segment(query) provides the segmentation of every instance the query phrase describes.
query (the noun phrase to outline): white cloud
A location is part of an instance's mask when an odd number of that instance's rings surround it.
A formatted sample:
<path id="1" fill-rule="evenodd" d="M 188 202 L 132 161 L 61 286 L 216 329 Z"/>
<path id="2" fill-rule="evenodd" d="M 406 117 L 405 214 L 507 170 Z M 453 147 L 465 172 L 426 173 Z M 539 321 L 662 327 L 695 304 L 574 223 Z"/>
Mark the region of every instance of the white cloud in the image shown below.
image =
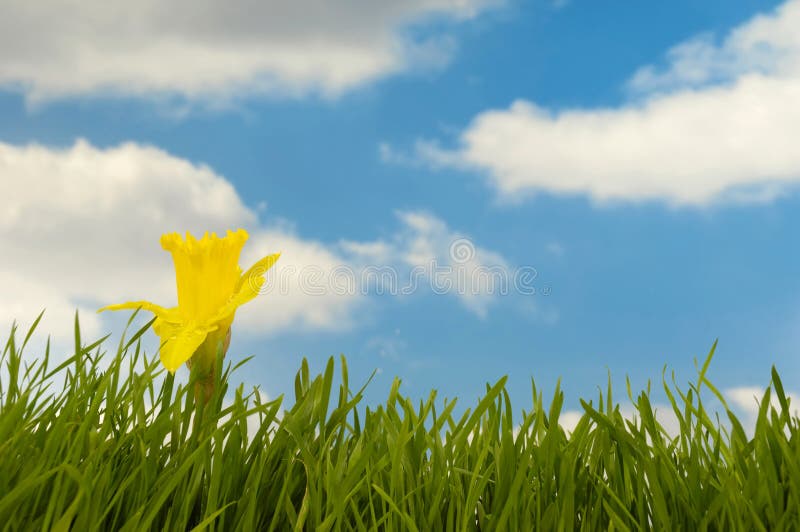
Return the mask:
<path id="1" fill-rule="evenodd" d="M 46 311 L 36 331 L 45 331 L 64 341 L 70 339 L 74 333 L 74 320 L 76 309 L 79 313 L 82 335 L 93 340 L 101 337 L 101 322 L 94 309 L 70 300 L 67 294 L 55 292 L 45 283 L 37 282 L 19 272 L 9 271 L 0 271 L 0 290 L 3 294 L 3 299 L 0 303 L 0 339 L 4 343 L 11 324 L 16 322 L 18 326 L 17 341 L 21 341 L 40 312 Z M 33 348 L 37 353 L 42 352 L 44 344 L 41 340 Z"/>
<path id="2" fill-rule="evenodd" d="M 748 437 L 753 437 L 760 402 L 766 389 L 755 386 L 744 386 L 724 390 L 723 394 L 737 418 L 742 425 Z M 650 403 L 657 422 L 665 429 L 668 437 L 672 439 L 680 435 L 680 423 L 672 406 L 666 403 Z M 712 421 L 716 425 L 718 415 L 720 424 L 730 434 L 731 426 L 720 402 L 715 398 L 704 395 L 703 406 Z M 559 425 L 570 435 L 573 431 L 585 414 L 584 410 L 563 410 L 559 416 Z M 641 416 L 635 406 L 629 403 L 618 405 L 622 418 L 641 427 Z M 786 391 L 786 395 L 790 403 L 790 412 L 792 416 L 800 417 L 800 394 L 794 392 Z M 770 403 L 778 412 L 781 408 L 773 389 Z M 515 438 L 519 432 L 520 426 L 514 428 Z M 693 414 L 692 425 L 696 425 L 697 419 Z M 645 437 L 649 443 L 651 439 L 649 432 Z M 679 402 L 679 407 L 683 412 L 683 405 Z"/>
<path id="3" fill-rule="evenodd" d="M 338 251 L 335 246 L 328 246 L 274 229 L 264 229 L 255 234 L 243 254 L 242 263 L 249 264 L 276 250 L 280 250 L 283 264 L 277 265 L 267 278 L 268 283 L 257 307 L 247 313 L 237 314 L 237 326 L 254 333 L 263 333 L 299 327 L 316 330 L 345 330 L 354 326 L 353 314 L 364 299 L 360 291 L 338 291 L 332 288 L 331 277 L 338 268 L 354 268 L 351 257 Z"/>
<path id="4" fill-rule="evenodd" d="M 737 406 L 741 409 L 748 415 L 757 415 L 758 411 L 758 403 L 763 396 L 765 390 L 755 386 L 746 386 L 725 390 L 725 395 L 732 404 Z"/>
<path id="5" fill-rule="evenodd" d="M 674 411 L 670 405 L 657 403 L 651 405 L 657 422 L 665 429 L 668 437 L 673 438 L 680 434 L 680 425 Z M 559 424 L 569 435 L 573 432 L 578 423 L 586 413 L 582 410 L 567 410 L 560 413 L 559 418 Z M 629 404 L 619 404 L 620 413 L 625 420 L 635 423 L 641 427 L 641 417 L 636 408 Z M 646 436 L 647 442 L 651 441 L 649 433 Z"/>
<path id="6" fill-rule="evenodd" d="M 760 404 L 767 387 L 762 388 L 757 386 L 742 386 L 724 390 L 724 395 L 731 404 L 738 409 L 742 417 L 737 419 L 742 423 L 747 435 L 751 437 L 754 432 Z M 800 393 L 785 390 L 786 396 L 789 401 L 789 405 L 790 415 L 794 417 L 800 417 Z M 780 413 L 781 407 L 774 389 L 772 389 L 770 399 L 770 406 Z"/>
<path id="7" fill-rule="evenodd" d="M 575 410 L 568 410 L 559 413 L 559 425 L 569 434 L 571 434 L 584 415 L 584 412 Z"/>
<path id="8" fill-rule="evenodd" d="M 342 247 L 357 254 L 361 259 L 360 277 L 375 285 L 378 292 L 406 295 L 418 292 L 455 296 L 469 311 L 482 318 L 487 317 L 489 307 L 502 295 L 508 295 L 514 288 L 514 272 L 501 254 L 479 246 L 470 238 L 449 227 L 447 223 L 432 214 L 422 211 L 397 211 L 402 226 L 389 241 L 379 241 L 367 243 L 342 242 Z"/>
<path id="9" fill-rule="evenodd" d="M 392 258 L 394 251 L 393 247 L 389 244 L 381 241 L 369 242 L 363 242 L 343 241 L 339 244 L 343 249 L 355 256 L 360 257 L 364 260 L 382 264 L 387 264 Z"/>
<path id="10" fill-rule="evenodd" d="M 755 423 L 755 420 L 758 416 L 759 403 L 764 396 L 766 389 L 756 386 L 739 386 L 741 387 L 731 388 L 725 391 L 725 396 L 745 414 L 749 419 Z M 786 390 L 786 396 L 789 400 L 789 410 L 792 415 L 800 417 L 800 394 Z M 780 412 L 781 406 L 774 389 L 770 396 L 770 405 L 776 410 Z"/>
<path id="11" fill-rule="evenodd" d="M 628 85 L 641 93 L 620 107 L 577 109 L 551 112 L 529 101 L 517 100 L 507 109 L 489 110 L 478 115 L 460 136 L 457 148 L 443 149 L 435 142 L 419 141 L 415 148 L 418 157 L 436 166 L 455 167 L 483 173 L 503 198 L 514 201 L 527 194 L 543 191 L 558 194 L 587 195 L 596 202 L 658 200 L 675 205 L 705 205 L 718 200 L 747 201 L 769 201 L 800 180 L 800 153 L 794 140 L 800 136 L 800 33 L 794 30 L 800 25 L 800 0 L 792 0 L 768 16 L 758 16 L 733 31 L 717 46 L 709 37 L 696 38 L 673 49 L 668 55 L 669 64 L 666 68 L 642 67 Z M 381 152 L 398 158 L 388 145 Z"/>
<path id="12" fill-rule="evenodd" d="M 757 73 L 783 79 L 797 78 L 800 73 L 800 34 L 796 31 L 800 22 L 800 2 L 793 0 L 783 4 L 772 13 L 757 15 L 744 24 L 734 29 L 717 45 L 712 34 L 703 34 L 677 45 L 667 52 L 668 66 L 660 69 L 652 64 L 638 70 L 629 82 L 630 89 L 642 92 L 665 91 L 689 87 L 701 87 L 710 83 L 729 82 L 747 74 Z"/>
<path id="13" fill-rule="evenodd" d="M 309 265 L 325 270 L 333 265 L 348 263 L 335 250 L 293 234 L 288 228 L 261 225 L 256 214 L 242 202 L 231 183 L 206 166 L 193 164 L 155 148 L 129 143 L 102 150 L 81 140 L 71 147 L 57 150 L 34 145 L 21 147 L 0 143 L 0 181 L 3 185 L 4 209 L 0 216 L 0 245 L 5 253 L 0 269 L 0 292 L 8 296 L 0 299 L 0 320 L 9 325 L 13 318 L 29 324 L 45 306 L 48 310 L 41 329 L 59 338 L 70 339 L 74 309 L 79 306 L 86 336 L 100 332 L 100 320 L 93 310 L 100 306 L 123 301 L 145 299 L 167 306 L 175 304 L 174 272 L 170 256 L 158 244 L 161 233 L 188 230 L 199 236 L 207 230 L 222 233 L 227 229 L 246 227 L 251 236 L 241 260 L 244 267 L 264 254 L 283 251 L 279 267 L 300 269 Z M 357 294 L 311 296 L 290 283 L 285 291 L 263 295 L 239 310 L 236 328 L 267 333 L 294 327 L 340 329 L 357 306 Z"/>
<path id="14" fill-rule="evenodd" d="M 237 0 L 226 2 L 181 0 L 165 3 L 146 1 L 108 4 L 97 0 L 78 2 L 12 0 L 3 4 L 3 15 L 0 19 L 0 84 L 21 89 L 33 101 L 101 92 L 141 95 L 154 93 L 179 94 L 190 98 L 225 97 L 245 93 L 334 95 L 389 74 L 418 67 L 438 67 L 447 62 L 455 47 L 452 38 L 442 32 L 423 38 L 410 36 L 407 26 L 437 17 L 458 21 L 474 17 L 497 0 L 439 0 L 326 2 L 321 0 L 302 0 L 290 2 Z"/>
<path id="15" fill-rule="evenodd" d="M 459 271 L 476 275 L 484 265 L 508 268 L 500 254 L 475 246 L 430 213 L 399 212 L 401 227 L 388 241 L 344 242 L 329 245 L 298 236 L 287 223 L 265 225 L 241 199 L 230 182 L 206 166 L 189 162 L 153 147 L 127 143 L 102 150 L 81 139 L 72 146 L 58 150 L 36 145 L 18 146 L 0 143 L 0 175 L 5 201 L 0 218 L 0 247 L 5 252 L 0 272 L 0 312 L 0 327 L 19 319 L 24 329 L 44 307 L 47 311 L 40 330 L 69 345 L 75 308 L 80 309 L 84 337 L 94 339 L 102 333 L 102 320 L 93 310 L 103 305 L 134 300 L 148 300 L 169 307 L 176 303 L 172 257 L 158 245 L 162 233 L 191 231 L 194 235 L 243 227 L 251 233 L 239 263 L 246 268 L 260 257 L 276 252 L 283 253 L 276 266 L 269 271 L 263 295 L 239 309 L 234 331 L 261 335 L 292 330 L 347 330 L 355 325 L 357 311 L 367 304 L 369 291 L 362 274 L 369 265 L 393 272 L 395 285 L 410 281 L 410 270 L 419 265 L 422 275 L 452 284 L 447 293 L 456 295 L 467 308 L 483 317 L 495 296 L 490 277 L 475 275 L 476 282 L 459 289 Z M 345 289 L 334 279 L 337 271 L 352 273 L 353 283 Z M 433 270 L 435 264 L 445 268 L 444 273 Z M 453 248 L 454 243 L 465 246 L 463 250 Z"/>
<path id="16" fill-rule="evenodd" d="M 487 316 L 489 307 L 503 291 L 509 292 L 512 288 L 507 285 L 503 286 L 503 278 L 510 285 L 512 275 L 511 270 L 506 260 L 498 253 L 478 246 L 469 238 L 449 228 L 443 221 L 428 213 L 420 212 L 403 212 L 398 214 L 408 231 L 400 236 L 402 257 L 405 263 L 423 273 L 431 282 L 433 290 L 437 293 L 443 291 L 455 294 L 466 308 L 482 318 Z"/>

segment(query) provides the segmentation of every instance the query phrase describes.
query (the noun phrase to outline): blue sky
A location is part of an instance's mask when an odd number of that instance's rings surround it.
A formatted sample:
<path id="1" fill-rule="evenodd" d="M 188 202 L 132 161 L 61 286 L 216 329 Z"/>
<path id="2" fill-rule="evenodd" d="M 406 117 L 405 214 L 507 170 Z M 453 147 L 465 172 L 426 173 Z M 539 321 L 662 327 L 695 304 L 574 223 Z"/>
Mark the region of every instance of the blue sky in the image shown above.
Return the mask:
<path id="1" fill-rule="evenodd" d="M 500 265 L 510 276 L 521 267 L 536 268 L 535 294 L 437 294 L 423 287 L 406 297 L 368 293 L 344 297 L 268 293 L 239 314 L 230 356 L 256 355 L 241 378 L 275 396 L 290 392 L 302 356 L 319 372 L 328 356 L 346 354 L 355 384 L 380 368 L 366 395 L 370 404 L 384 400 L 393 376 L 402 377 L 405 392 L 418 399 L 433 389 L 468 404 L 505 373 L 516 408 L 529 408 L 531 375 L 548 397 L 560 375 L 568 409 L 579 409 L 578 397 L 594 398 L 609 368 L 621 400 L 627 374 L 636 390 L 659 380 L 664 363 L 686 384 L 716 338 L 720 340 L 710 376 L 744 412 L 752 412 L 752 391 L 768 385 L 770 365 L 776 365 L 788 390 L 799 390 L 800 256 L 793 245 L 800 222 L 800 158 L 792 144 L 800 131 L 800 42 L 790 28 L 800 17 L 800 2 L 672 2 L 667 5 L 430 0 L 395 9 L 344 4 L 324 18 L 265 3 L 265 12 L 245 16 L 230 10 L 180 23 L 131 10 L 117 40 L 109 40 L 122 15 L 69 13 L 64 20 L 12 7 L 0 33 L 50 29 L 56 36 L 41 43 L 20 39 L 0 57 L 0 176 L 8 212 L 0 220 L 0 244 L 9 251 L 0 270 L 3 320 L 29 322 L 41 307 L 48 307 L 48 331 L 56 335 L 77 306 L 90 332 L 119 332 L 119 318 L 92 315 L 96 306 L 146 295 L 171 304 L 171 264 L 157 242 L 161 232 L 217 230 L 240 224 L 251 232 L 251 256 L 281 250 L 283 268 L 391 266 L 402 276 L 428 258 L 448 262 L 451 242 L 466 238 L 476 253 L 468 267 Z M 321 6 L 308 0 L 307 13 Z M 239 27 L 251 40 L 232 34 Z"/>

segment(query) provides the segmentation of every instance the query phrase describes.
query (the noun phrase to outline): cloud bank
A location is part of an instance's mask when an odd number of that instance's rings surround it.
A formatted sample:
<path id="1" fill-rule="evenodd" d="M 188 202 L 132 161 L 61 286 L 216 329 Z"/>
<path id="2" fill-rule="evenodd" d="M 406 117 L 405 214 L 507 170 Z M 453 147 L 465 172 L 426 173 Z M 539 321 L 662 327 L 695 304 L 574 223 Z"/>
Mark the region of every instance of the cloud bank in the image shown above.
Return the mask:
<path id="1" fill-rule="evenodd" d="M 223 234 L 228 229 L 243 227 L 251 233 L 240 262 L 245 268 L 262 256 L 282 251 L 281 261 L 268 273 L 268 292 L 237 312 L 237 330 L 262 335 L 294 330 L 346 330 L 354 325 L 357 311 L 366 305 L 371 292 L 361 287 L 362 279 L 356 275 L 351 290 L 336 290 L 330 279 L 338 270 L 359 273 L 372 264 L 401 273 L 416 265 L 429 265 L 434 259 L 447 264 L 454 231 L 431 213 L 399 212 L 397 233 L 384 241 L 323 243 L 296 234 L 288 222 L 264 224 L 239 196 L 232 183 L 211 168 L 182 159 L 154 147 L 132 143 L 102 149 L 80 139 L 68 148 L 55 149 L 37 145 L 17 146 L 0 143 L 0 179 L 5 191 L 4 208 L 0 215 L 0 246 L 5 256 L 0 268 L 0 324 L 30 323 L 43 308 L 47 308 L 43 329 L 60 338 L 71 339 L 73 313 L 78 308 L 86 338 L 101 334 L 101 318 L 94 309 L 110 303 L 145 299 L 167 306 L 176 304 L 172 259 L 158 244 L 161 234 L 176 231 L 202 235 L 206 230 Z M 493 294 L 482 284 L 458 294 L 458 300 L 476 314 L 485 315 Z M 463 265 L 473 269 L 484 263 L 505 265 L 504 259 L 498 254 L 478 247 Z"/>
<path id="2" fill-rule="evenodd" d="M 80 2 L 12 0 L 3 4 L 3 15 L 0 19 L 0 85 L 22 90 L 31 102 L 96 93 L 120 93 L 128 95 L 177 94 L 190 98 L 225 98 L 241 94 L 303 95 L 309 93 L 333 96 L 390 74 L 414 68 L 437 67 L 447 62 L 454 48 L 453 40 L 443 31 L 422 37 L 411 36 L 407 26 L 434 18 L 455 21 L 469 19 L 496 2 L 492 0 L 437 0 L 328 2 L 321 0 L 299 0 L 294 2 L 238 0 L 226 2 L 181 0 L 165 3 L 150 0 L 110 4 L 96 0 Z"/>
<path id="3" fill-rule="evenodd" d="M 416 154 L 433 165 L 481 172 L 501 197 L 512 201 L 541 191 L 561 195 L 584 195 L 599 203 L 657 200 L 674 205 L 702 206 L 719 200 L 769 201 L 800 181 L 800 152 L 795 145 L 800 133 L 800 31 L 800 0 L 791 0 L 771 14 L 757 16 L 731 31 L 719 44 L 706 34 L 679 45 L 668 52 L 666 65 L 641 67 L 629 80 L 630 100 L 620 107 L 571 109 L 553 113 L 527 100 L 514 101 L 508 109 L 488 110 L 477 115 L 459 137 L 456 148 L 443 148 L 435 141 L 419 141 Z"/>
<path id="4" fill-rule="evenodd" d="M 175 303 L 174 273 L 170 257 L 158 244 L 161 233 L 188 230 L 199 236 L 209 230 L 223 234 L 229 228 L 246 227 L 251 235 L 242 264 L 256 255 L 282 251 L 289 260 L 316 264 L 323 268 L 347 261 L 320 243 L 299 237 L 288 230 L 263 226 L 254 212 L 244 204 L 231 183 L 206 166 L 197 165 L 153 147 L 130 143 L 102 150 L 80 139 L 71 147 L 58 150 L 35 145 L 19 147 L 0 143 L 0 175 L 7 193 L 0 221 L 0 241 L 5 257 L 0 269 L 0 292 L 7 296 L 0 301 L 0 321 L 9 324 L 13 318 L 28 323 L 46 306 L 47 332 L 69 337 L 70 317 L 78 307 L 87 336 L 100 332 L 100 318 L 93 312 L 101 305 L 144 298 L 167 306 Z M 316 298 L 311 306 L 302 293 L 291 291 L 257 299 L 241 309 L 242 326 L 267 333 L 293 326 L 336 329 L 342 316 L 354 310 L 355 296 Z"/>

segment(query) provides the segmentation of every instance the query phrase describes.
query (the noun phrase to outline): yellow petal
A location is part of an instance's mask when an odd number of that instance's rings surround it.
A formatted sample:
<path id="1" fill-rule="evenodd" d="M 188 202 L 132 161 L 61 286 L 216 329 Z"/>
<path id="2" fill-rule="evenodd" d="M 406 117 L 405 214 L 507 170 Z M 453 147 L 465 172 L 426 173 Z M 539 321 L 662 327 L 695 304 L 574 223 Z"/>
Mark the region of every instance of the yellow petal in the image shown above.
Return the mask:
<path id="1" fill-rule="evenodd" d="M 224 345 L 233 320 L 233 314 L 227 318 L 215 323 L 216 329 L 209 332 L 204 341 L 196 350 L 191 359 L 191 367 L 193 371 L 197 369 L 201 375 L 207 375 L 213 372 L 216 362 L 218 348 L 223 345 L 223 357 L 225 352 Z"/>
<path id="2" fill-rule="evenodd" d="M 242 275 L 237 283 L 235 297 L 241 300 L 240 305 L 256 297 L 259 293 L 265 281 L 265 274 L 277 261 L 280 257 L 280 253 L 276 253 L 265 257 L 261 259 L 254 264 Z"/>
<path id="3" fill-rule="evenodd" d="M 242 275 L 237 283 L 236 290 L 232 298 L 219 311 L 212 320 L 214 322 L 226 319 L 233 315 L 238 307 L 248 302 L 256 297 L 259 293 L 265 281 L 264 275 L 276 262 L 280 258 L 280 253 L 276 253 L 265 257 L 258 261 Z"/>
<path id="4" fill-rule="evenodd" d="M 161 338 L 163 343 L 160 350 L 160 359 L 167 370 L 174 374 L 179 367 L 192 357 L 200 345 L 205 341 L 208 334 L 216 329 L 216 326 L 182 326 L 158 320 L 154 324 L 154 329 Z"/>
<path id="5" fill-rule="evenodd" d="M 146 301 L 134 301 L 120 304 L 106 306 L 98 310 L 98 313 L 108 310 L 112 311 L 129 309 L 132 310 L 141 309 L 149 311 L 153 313 L 159 318 L 165 321 L 173 323 L 178 323 L 180 320 L 180 316 L 177 307 L 170 308 L 168 309 Z"/>

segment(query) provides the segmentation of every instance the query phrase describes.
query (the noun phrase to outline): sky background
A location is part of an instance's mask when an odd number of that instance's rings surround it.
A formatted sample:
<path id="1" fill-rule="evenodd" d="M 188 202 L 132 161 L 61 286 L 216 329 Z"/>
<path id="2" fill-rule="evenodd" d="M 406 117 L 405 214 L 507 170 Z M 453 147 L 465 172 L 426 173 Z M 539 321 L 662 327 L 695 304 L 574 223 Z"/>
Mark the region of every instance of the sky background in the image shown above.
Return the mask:
<path id="1" fill-rule="evenodd" d="M 394 376 L 402 378 L 405 393 L 419 400 L 432 389 L 467 406 L 504 374 L 515 409 L 530 408 L 530 377 L 549 399 L 560 376 L 570 423 L 582 397 L 594 399 L 611 371 L 617 400 L 624 399 L 626 374 L 637 391 L 653 380 L 653 396 L 670 422 L 660 381 L 665 364 L 684 390 L 716 338 L 720 340 L 709 376 L 740 414 L 751 417 L 774 364 L 794 397 L 800 389 L 800 256 L 795 245 L 800 221 L 800 33 L 800 2 L 671 2 L 667 4 L 467 0 L 417 0 L 403 3 L 305 0 L 291 3 L 258 2 L 115 6 L 99 2 L 7 2 L 0 17 L 0 198 L 0 324 L 28 324 L 46 307 L 43 328 L 64 354 L 69 348 L 72 315 L 78 308 L 86 336 L 119 335 L 126 316 L 94 314 L 98 306 L 135 299 L 175 304 L 173 265 L 157 239 L 165 232 L 249 230 L 242 267 L 271 252 L 283 252 L 276 271 L 288 281 L 238 311 L 229 357 L 255 356 L 236 377 L 274 397 L 292 394 L 294 377 L 304 356 L 318 373 L 330 356 L 346 355 L 354 388 L 378 371 L 366 394 L 369 405 L 384 401 Z M 319 269 L 324 280 L 345 267 L 360 277 L 368 267 L 392 268 L 402 286 L 416 267 L 425 278 L 411 294 L 393 296 L 385 283 L 359 282 L 351 293 L 309 293 L 299 272 Z M 490 266 L 513 281 L 505 296 L 486 284 L 439 294 L 430 287 L 432 261 L 470 275 Z M 512 285 L 517 271 L 536 271 L 523 294 Z M 453 257 L 454 242 L 468 254 Z"/>

